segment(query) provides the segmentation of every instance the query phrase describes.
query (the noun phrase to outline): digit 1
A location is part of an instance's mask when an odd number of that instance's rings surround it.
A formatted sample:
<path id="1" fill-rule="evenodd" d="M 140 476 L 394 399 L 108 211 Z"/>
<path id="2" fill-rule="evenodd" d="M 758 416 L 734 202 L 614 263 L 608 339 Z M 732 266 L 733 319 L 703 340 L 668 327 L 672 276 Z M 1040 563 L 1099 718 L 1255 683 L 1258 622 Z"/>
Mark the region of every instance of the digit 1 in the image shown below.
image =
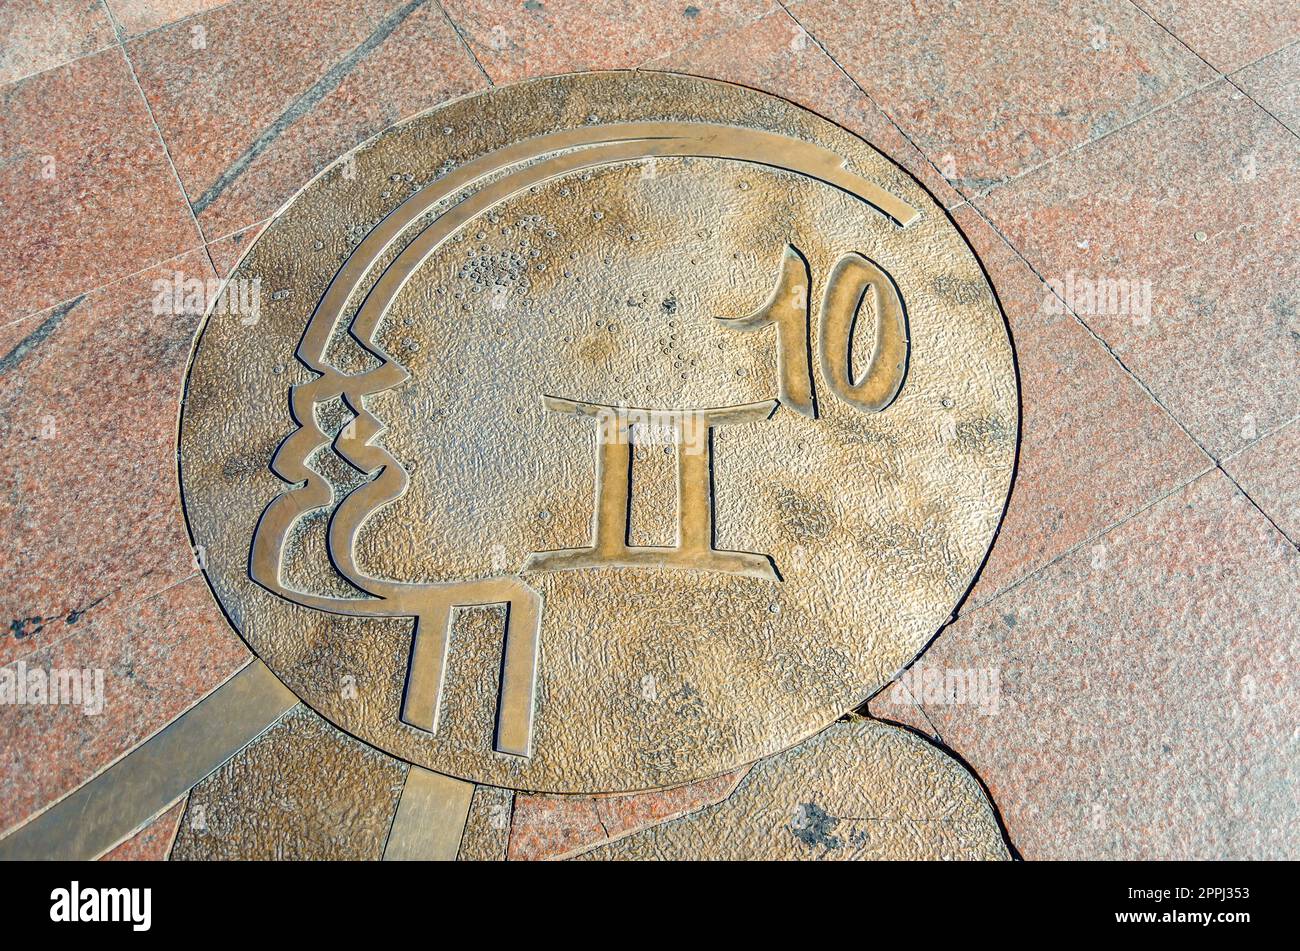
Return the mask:
<path id="1" fill-rule="evenodd" d="M 816 418 L 816 404 L 811 371 L 811 357 L 809 307 L 810 268 L 807 262 L 793 245 L 787 244 L 784 250 L 777 283 L 769 299 L 757 310 L 748 316 L 736 318 L 716 318 L 739 332 L 754 331 L 774 324 L 777 329 L 778 396 L 781 403 L 806 416 Z"/>

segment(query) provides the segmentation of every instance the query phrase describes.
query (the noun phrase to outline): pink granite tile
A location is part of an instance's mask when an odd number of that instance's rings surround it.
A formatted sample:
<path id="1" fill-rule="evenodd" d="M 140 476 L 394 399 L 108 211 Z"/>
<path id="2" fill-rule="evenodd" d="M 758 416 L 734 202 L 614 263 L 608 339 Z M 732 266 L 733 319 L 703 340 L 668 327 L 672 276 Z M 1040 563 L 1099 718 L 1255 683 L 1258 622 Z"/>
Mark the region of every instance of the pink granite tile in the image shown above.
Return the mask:
<path id="1" fill-rule="evenodd" d="M 1300 768 L 1300 555 L 1216 468 L 1189 486 L 1052 565 L 945 630 L 923 660 L 938 675 L 919 700 L 944 741 L 961 752 L 989 787 L 1016 844 L 1027 859 L 1299 858 Z M 996 670 L 998 687 L 992 709 L 944 678 Z"/>
<path id="2" fill-rule="evenodd" d="M 566 855 L 589 844 L 604 841 L 609 837 L 601 827 L 594 797 L 534 795 L 517 794 L 507 854 L 507 860 L 539 860 Z"/>
<path id="3" fill-rule="evenodd" d="M 1233 82 L 1245 91 L 1254 101 L 1281 121 L 1293 132 L 1300 136 L 1300 41 L 1244 69 L 1232 77 Z"/>
<path id="4" fill-rule="evenodd" d="M 608 796 L 570 796 L 520 793 L 516 796 L 507 855 L 508 860 L 536 860 L 561 858 L 722 801 L 733 791 L 749 770 L 746 768 L 692 784 L 628 795 Z"/>
<path id="5" fill-rule="evenodd" d="M 729 0 L 687 3 L 676 0 L 596 0 L 527 0 L 445 0 L 445 8 L 476 57 L 496 84 L 544 75 L 595 69 L 632 68 L 672 50 L 729 30 L 774 10 L 774 0 Z"/>
<path id="6" fill-rule="evenodd" d="M 1007 512 L 989 558 L 967 603 L 976 605 L 1094 535 L 1150 504 L 1209 468 L 1213 462 L 1071 314 L 1063 313 L 1057 296 L 971 207 L 959 208 L 953 215 L 986 267 L 1011 327 L 1020 373 L 1022 416 L 1018 467 Z"/>
<path id="7" fill-rule="evenodd" d="M 437 4 L 420 0 L 322 0 L 309 6 L 287 0 L 243 0 L 150 33 L 127 44 L 128 52 L 206 236 L 228 235 L 270 216 L 318 172 L 347 150 L 403 118 L 487 84 Z"/>
<path id="8" fill-rule="evenodd" d="M 1223 463 L 1228 474 L 1293 543 L 1300 544 L 1300 419 L 1293 420 L 1260 439 Z"/>
<path id="9" fill-rule="evenodd" d="M 101 857 L 105 861 L 165 861 L 171 849 L 187 801 L 183 798 L 139 831 Z"/>
<path id="10" fill-rule="evenodd" d="M 59 65 L 114 44 L 115 40 L 110 20 L 102 5 L 94 0 L 0 0 L 0 83 L 6 83 Z"/>
<path id="11" fill-rule="evenodd" d="M 1300 38 L 1300 9 L 1293 0 L 1133 0 L 1136 4 L 1203 58 L 1223 72 L 1230 72 L 1251 63 Z"/>
<path id="12" fill-rule="evenodd" d="M 927 186 L 947 208 L 963 199 L 876 106 L 785 11 L 779 9 L 758 20 L 659 57 L 646 65 L 650 68 L 670 70 L 734 82 L 757 88 L 796 102 L 848 128 L 897 161 Z"/>
<path id="13" fill-rule="evenodd" d="M 70 634 L 117 602 L 134 600 L 179 581 L 196 570 L 181 514 L 175 462 L 176 419 L 185 370 L 200 312 L 175 312 L 173 297 L 158 301 L 160 281 L 173 283 L 178 272 L 186 279 L 206 281 L 214 276 L 204 251 L 197 251 L 0 329 L 0 441 L 7 462 L 0 481 L 0 529 L 7 542 L 0 550 L 0 661 L 4 664 Z"/>
<path id="14" fill-rule="evenodd" d="M 107 0 L 107 4 L 124 36 L 132 37 L 208 10 L 225 5 L 232 0 Z"/>
<path id="15" fill-rule="evenodd" d="M 1214 86 L 976 201 L 1041 276 L 1058 282 L 1083 318 L 1160 401 L 1218 459 L 1300 413 L 1297 307 L 1300 300 L 1300 156 L 1295 137 L 1225 80 Z M 1150 318 L 1144 320 L 1140 305 L 1149 290 Z M 1099 280 L 1108 283 L 1106 295 L 1095 293 Z"/>
<path id="16" fill-rule="evenodd" d="M 30 703 L 0 706 L 0 830 L 8 829 L 85 782 L 176 718 L 235 673 L 250 658 L 247 649 L 229 626 L 201 577 L 196 577 L 116 610 L 86 616 L 75 633 L 9 665 L 5 670 L 26 672 L 71 669 L 103 672 L 103 709 L 96 713 L 93 707 Z"/>
<path id="17" fill-rule="evenodd" d="M 983 191 L 1174 100 L 1215 77 L 1213 71 L 1136 8 L 1113 0 L 1066 0 L 1050 4 L 1027 0 L 1011 3 L 976 0 L 956 6 L 936 0 L 873 6 L 867 15 L 860 7 L 831 0 L 809 0 L 788 5 L 793 16 L 809 30 L 960 191 L 969 196 Z"/>
<path id="18" fill-rule="evenodd" d="M 0 233 L 0 315 L 9 322 L 198 246 L 201 240 L 121 50 L 115 47 L 0 89 L 0 213 L 7 225 Z"/>

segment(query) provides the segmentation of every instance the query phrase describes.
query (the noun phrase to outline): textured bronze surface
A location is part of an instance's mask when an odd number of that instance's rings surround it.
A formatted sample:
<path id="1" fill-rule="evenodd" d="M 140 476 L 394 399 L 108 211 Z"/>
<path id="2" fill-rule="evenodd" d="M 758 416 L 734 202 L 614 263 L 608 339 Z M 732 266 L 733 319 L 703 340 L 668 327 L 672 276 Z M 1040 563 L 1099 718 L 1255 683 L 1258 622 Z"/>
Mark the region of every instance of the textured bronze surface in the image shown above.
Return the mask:
<path id="1" fill-rule="evenodd" d="M 731 796 L 721 803 L 632 834 L 578 856 L 583 859 L 750 860 L 1002 860 L 1010 857 L 995 811 L 977 780 L 958 762 L 914 733 L 878 721 L 861 719 L 836 724 L 796 748 L 757 763 Z"/>
<path id="2" fill-rule="evenodd" d="M 457 857 L 461 861 L 501 861 L 506 860 L 511 832 L 512 814 L 515 794 L 512 790 L 480 785 L 475 787 Z"/>
<path id="3" fill-rule="evenodd" d="M 259 661 L 253 661 L 231 680 L 114 765 L 0 841 L 0 860 L 33 859 L 45 860 L 66 859 L 86 860 L 96 858 L 129 836 L 264 731 L 297 703 L 295 696 Z"/>
<path id="4" fill-rule="evenodd" d="M 375 860 L 381 857 L 408 766 L 344 734 L 300 704 L 192 790 L 171 855 L 174 860 Z"/>
<path id="5" fill-rule="evenodd" d="M 946 215 L 906 173 L 853 135 L 789 103 L 741 87 L 663 73 L 580 74 L 496 89 L 406 121 L 319 175 L 266 229 L 231 276 L 265 289 L 256 321 L 217 301 L 194 351 L 181 423 L 181 472 L 187 517 L 215 593 L 246 640 L 305 702 L 355 736 L 428 769 L 508 788 L 571 792 L 649 789 L 713 775 L 791 746 L 865 700 L 923 648 L 971 583 L 1000 519 L 1013 468 L 1018 420 L 1012 352 L 999 307 L 974 255 Z"/>

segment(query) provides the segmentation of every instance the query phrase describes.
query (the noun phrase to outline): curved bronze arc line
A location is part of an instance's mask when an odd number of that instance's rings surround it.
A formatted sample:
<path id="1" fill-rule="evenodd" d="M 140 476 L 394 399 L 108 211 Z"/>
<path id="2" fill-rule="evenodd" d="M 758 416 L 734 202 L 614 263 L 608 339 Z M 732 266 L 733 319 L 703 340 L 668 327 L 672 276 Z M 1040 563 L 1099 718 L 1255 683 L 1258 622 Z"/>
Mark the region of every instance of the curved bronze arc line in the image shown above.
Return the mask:
<path id="1" fill-rule="evenodd" d="M 329 369 L 323 362 L 323 356 L 333 324 L 341 317 L 357 285 L 411 224 L 433 207 L 458 191 L 472 187 L 478 182 L 503 169 L 564 148 L 588 146 L 608 142 L 652 138 L 644 123 L 623 123 L 554 133 L 518 142 L 471 160 L 417 191 L 381 221 L 355 248 L 331 281 L 314 311 L 298 347 L 297 358 L 306 365 L 323 373 Z"/>
<path id="2" fill-rule="evenodd" d="M 413 264 L 405 249 L 387 269 L 367 295 L 349 327 L 350 335 L 366 350 L 385 362 L 383 366 L 397 365 L 393 357 L 373 341 L 374 328 L 412 272 L 459 229 L 500 202 L 540 182 L 586 167 L 632 159 L 644 153 L 644 144 L 621 142 L 558 155 L 529 167 L 465 199 L 423 230 L 415 240 L 423 243 L 419 257 Z M 327 441 L 311 409 L 316 403 L 343 394 L 355 410 L 364 396 L 395 385 L 382 380 L 375 370 L 352 378 L 323 362 L 323 350 L 341 314 L 317 306 L 299 348 L 300 352 L 309 338 L 319 343 L 322 352 L 309 354 L 306 363 L 322 375 L 292 389 L 291 403 L 300 429 L 282 443 L 272 462 L 273 471 L 289 473 L 295 481 L 313 482 L 321 477 L 306 465 L 306 458 Z M 314 503 L 299 514 L 320 506 L 321 490 L 313 488 L 301 501 Z M 330 537 L 355 536 L 369 513 L 363 511 L 350 530 Z M 374 580 L 360 576 L 347 579 L 361 590 L 369 590 Z M 446 195 L 440 193 L 426 196 L 414 217 Z M 377 463 L 399 466 L 386 452 Z M 409 268 L 394 270 L 404 257 Z M 303 490 L 291 490 L 280 497 L 291 496 Z M 372 495 L 366 486 L 355 489 Z M 346 298 L 336 302 L 339 308 L 346 304 Z"/>
<path id="3" fill-rule="evenodd" d="M 383 356 L 373 345 L 372 335 L 380 320 L 413 273 L 457 230 L 504 201 L 529 188 L 573 172 L 621 162 L 657 157 L 714 158 L 748 162 L 805 175 L 852 195 L 903 226 L 915 220 L 921 213 L 876 185 L 844 169 L 838 156 L 822 147 L 773 133 L 729 127 L 705 126 L 722 131 L 703 137 L 680 136 L 617 142 L 553 156 L 484 187 L 440 216 L 402 250 L 367 294 L 350 327 L 352 335 L 373 354 Z M 686 128 L 705 124 L 668 122 L 665 126 Z"/>
<path id="4" fill-rule="evenodd" d="M 444 199 L 507 167 L 523 163 L 560 150 L 623 142 L 652 142 L 657 140 L 712 141 L 719 137 L 760 139 L 781 157 L 794 154 L 802 164 L 767 161 L 762 163 L 815 176 L 867 202 L 905 228 L 919 216 L 919 211 L 877 185 L 844 169 L 842 157 L 820 146 L 779 134 L 712 123 L 651 121 L 612 124 L 571 129 L 522 140 L 472 160 L 420 189 L 381 221 L 352 252 L 326 288 L 298 348 L 298 358 L 309 367 L 324 372 L 323 355 L 330 329 L 346 308 L 356 286 L 401 235 L 418 218 Z M 647 149 L 639 158 L 658 154 Z M 319 316 L 328 326 L 316 323 Z"/>
<path id="5" fill-rule="evenodd" d="M 699 138 L 648 138 L 618 141 L 552 156 L 489 185 L 457 204 L 422 231 L 391 263 L 365 297 L 350 326 L 350 334 L 371 353 L 390 363 L 393 358 L 372 340 L 378 324 L 408 280 L 457 230 L 506 200 L 534 186 L 583 169 L 648 157 L 709 157 L 751 161 L 809 175 L 848 192 L 877 208 L 881 202 L 910 221 L 919 213 L 873 184 L 845 171 L 838 156 L 820 147 L 771 133 L 725 127 L 709 127 L 727 130 L 725 142 L 716 134 Z M 404 474 L 400 488 L 389 466 L 400 468 L 400 464 L 381 447 L 368 447 L 375 450 L 367 456 L 378 466 L 384 466 L 384 476 L 353 491 L 340 505 L 331 524 L 330 551 L 345 578 L 362 590 L 373 590 L 376 579 L 343 571 L 343 565 L 352 565 L 351 548 L 365 521 L 383 506 L 399 497 L 406 487 Z M 317 383 L 323 388 L 338 372 L 326 366 L 321 379 L 304 385 L 303 400 L 312 399 Z M 375 389 L 345 387 L 345 393 L 354 405 Z M 774 138 L 787 145 L 777 161 L 766 156 Z M 333 324 L 326 330 L 309 328 L 307 335 L 327 342 Z M 331 321 L 329 310 L 318 309 L 311 320 Z M 666 125 L 676 128 L 697 125 L 679 123 Z M 421 201 L 434 202 L 441 199 L 431 195 Z M 338 517 L 346 508 L 347 518 Z M 425 209 L 416 208 L 415 217 Z"/>
<path id="6" fill-rule="evenodd" d="M 267 507 L 275 510 L 272 520 L 261 519 L 254 536 L 251 575 L 267 589 L 292 599 L 290 592 L 279 584 L 278 568 L 287 534 L 298 517 L 329 503 L 333 494 L 325 480 L 305 462 L 309 455 L 328 441 L 315 420 L 314 405 L 343 394 L 355 411 L 361 404 L 361 396 L 387 389 L 409 378 L 407 372 L 366 334 L 364 339 L 350 328 L 359 345 L 383 361 L 382 366 L 355 376 L 347 376 L 322 361 L 325 347 L 359 277 L 353 274 L 352 283 L 340 289 L 339 274 L 354 272 L 363 258 L 373 264 L 412 221 L 452 193 L 502 167 L 496 162 L 485 165 L 478 160 L 416 193 L 365 238 L 336 275 L 312 314 L 297 350 L 298 360 L 321 375 L 310 381 L 291 388 L 291 415 L 299 427 L 282 442 L 271 462 L 272 471 L 287 482 L 305 484 L 281 493 Z M 359 574 L 344 577 L 361 590 L 371 592 L 380 581 Z M 348 532 L 341 521 L 338 533 L 331 531 L 330 538 L 354 537 L 361 525 L 355 523 Z M 535 143 L 525 150 L 520 148 L 505 149 L 524 153 L 512 157 L 516 162 L 535 155 Z M 400 470 L 400 465 L 386 453 L 377 462 Z M 264 523 L 276 527 L 270 538 L 260 533 Z M 405 485 L 394 494 L 385 496 L 384 502 L 399 497 Z M 363 486 L 367 497 L 384 494 Z M 340 560 L 351 562 L 347 554 Z"/>

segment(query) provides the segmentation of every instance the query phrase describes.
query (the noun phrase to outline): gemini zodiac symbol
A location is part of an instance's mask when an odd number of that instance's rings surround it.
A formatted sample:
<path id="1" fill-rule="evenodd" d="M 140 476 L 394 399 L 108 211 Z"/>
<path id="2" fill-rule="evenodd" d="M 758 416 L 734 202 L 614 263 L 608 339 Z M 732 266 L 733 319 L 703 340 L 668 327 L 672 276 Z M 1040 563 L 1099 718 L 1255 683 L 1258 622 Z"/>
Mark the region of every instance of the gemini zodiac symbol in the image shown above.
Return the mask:
<path id="1" fill-rule="evenodd" d="M 775 288 L 766 304 L 748 317 L 719 319 L 734 330 L 748 332 L 772 325 L 777 329 L 778 399 L 742 405 L 694 410 L 632 409 L 600 405 L 549 396 L 543 400 L 549 410 L 597 419 L 596 504 L 591 545 L 531 554 L 524 570 L 563 570 L 603 566 L 701 569 L 780 581 L 780 571 L 769 555 L 713 548 L 712 435 L 714 427 L 769 420 L 781 404 L 816 419 L 816 398 L 810 363 L 809 270 L 805 257 L 790 244 L 784 251 Z M 830 275 L 821 314 L 820 366 L 835 396 L 868 413 L 883 410 L 897 397 L 907 368 L 908 342 L 902 297 L 884 269 L 858 254 L 847 254 L 838 261 Z M 628 545 L 632 479 L 631 432 L 637 425 L 671 430 L 675 435 L 678 474 L 678 544 L 668 547 Z M 853 323 L 868 292 L 873 295 L 871 310 L 876 314 L 876 344 L 871 363 L 861 380 L 854 381 L 850 360 Z"/>

